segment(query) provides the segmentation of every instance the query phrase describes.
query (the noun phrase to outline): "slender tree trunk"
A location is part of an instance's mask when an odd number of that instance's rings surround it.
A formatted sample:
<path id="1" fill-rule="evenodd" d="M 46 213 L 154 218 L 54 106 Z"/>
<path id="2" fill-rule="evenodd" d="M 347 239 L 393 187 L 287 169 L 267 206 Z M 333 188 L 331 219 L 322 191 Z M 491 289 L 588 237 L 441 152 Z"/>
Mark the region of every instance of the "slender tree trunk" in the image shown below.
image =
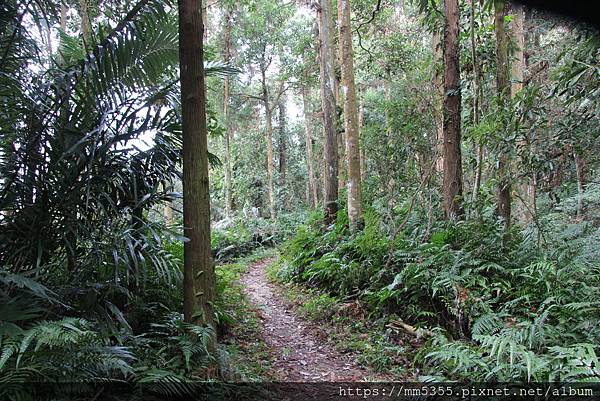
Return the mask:
<path id="1" fill-rule="evenodd" d="M 512 62 L 512 81 L 511 92 L 514 97 L 518 93 L 523 89 L 524 83 L 524 55 L 525 45 L 524 22 L 524 10 L 522 5 L 516 2 L 512 3 L 513 20 L 512 21 L 512 30 L 516 47 L 514 52 L 514 56 Z"/>
<path id="2" fill-rule="evenodd" d="M 364 182 L 365 182 L 366 176 L 366 147 L 364 144 L 364 137 L 363 133 L 364 121 L 364 106 L 362 101 L 359 95 L 359 130 L 361 139 L 360 146 L 360 158 L 361 180 L 361 189 Z"/>
<path id="3" fill-rule="evenodd" d="M 69 84 L 64 92 L 62 88 L 57 90 L 57 95 L 60 100 L 60 109 L 58 121 L 59 129 L 57 133 L 63 152 L 71 147 L 73 140 L 70 138 L 74 135 L 67 132 L 66 127 L 69 115 L 69 101 L 71 93 L 71 88 Z M 66 235 L 65 242 L 65 246 L 67 257 L 67 268 L 69 272 L 75 272 L 77 268 L 78 250 L 78 238 L 76 229 L 72 229 Z M 66 33 L 67 25 L 67 15 L 68 9 L 65 3 L 61 3 L 60 10 L 59 24 L 61 32 Z M 65 63 L 64 56 L 64 39 L 60 36 L 57 53 L 57 64 L 62 67 Z M 75 227 L 77 219 L 77 211 L 71 211 L 70 216 L 65 220 Z"/>
<path id="4" fill-rule="evenodd" d="M 531 201 L 531 206 L 532 216 L 535 217 L 537 216 L 537 176 L 535 172 L 532 175 L 531 179 L 531 183 L 527 188 L 527 196 Z"/>
<path id="5" fill-rule="evenodd" d="M 393 149 L 394 147 L 392 128 L 392 119 L 390 113 L 391 91 L 390 83 L 391 79 L 390 72 L 386 70 L 383 81 L 384 99 L 386 103 L 384 117 L 385 115 L 385 140 L 389 149 Z M 393 194 L 396 182 L 393 176 L 391 176 L 386 180 L 385 189 L 388 194 Z M 395 201 L 395 197 L 389 197 L 389 205 L 391 209 Z M 408 164 L 408 158 L 407 161 Z"/>
<path id="6" fill-rule="evenodd" d="M 445 215 L 447 219 L 456 218 L 463 214 L 461 202 L 463 188 L 462 177 L 461 140 L 461 100 L 459 56 L 459 11 L 458 0 L 445 0 L 445 12 L 444 57 L 444 123 L 443 127 L 444 149 L 444 157 L 443 194 Z"/>
<path id="7" fill-rule="evenodd" d="M 202 21 L 204 29 L 203 30 L 203 38 L 206 43 L 208 40 L 208 30 L 209 32 L 208 25 L 208 7 L 207 0 L 201 0 L 202 5 L 201 8 Z"/>
<path id="8" fill-rule="evenodd" d="M 61 31 L 66 32 L 67 22 L 67 15 L 68 9 L 65 3 L 61 1 L 60 12 L 60 19 L 59 23 Z"/>
<path id="9" fill-rule="evenodd" d="M 81 30 L 84 47 L 87 51 L 92 47 L 91 39 L 91 23 L 89 15 L 89 8 L 88 0 L 79 0 L 80 13 L 81 21 Z"/>
<path id="10" fill-rule="evenodd" d="M 267 158 L 268 193 L 269 209 L 269 214 L 271 218 L 275 218 L 276 216 L 274 192 L 274 165 L 273 142 L 272 114 L 272 110 L 269 103 L 268 92 L 268 88 L 266 82 L 266 66 L 264 60 L 261 64 L 262 88 L 262 100 L 265 111 L 266 125 Z"/>
<path id="11" fill-rule="evenodd" d="M 358 115 L 358 107 L 354 74 L 354 70 L 351 27 L 350 20 L 351 9 L 350 0 L 338 0 L 338 12 L 340 47 L 342 79 L 342 91 L 344 95 L 344 121 L 346 141 L 346 150 L 348 169 L 347 194 L 347 210 L 351 227 L 355 229 L 362 226 L 361 178 L 360 153 L 360 139 Z"/>
<path id="12" fill-rule="evenodd" d="M 225 204 L 226 216 L 230 217 L 233 211 L 232 180 L 231 155 L 231 140 L 233 132 L 233 126 L 230 118 L 229 111 L 230 85 L 230 80 L 228 76 L 226 76 L 224 82 L 224 91 L 223 110 L 226 127 L 225 140 L 225 155 L 224 159 L 225 175 L 224 179 L 225 195 Z M 227 65 L 231 60 L 231 42 L 232 16 L 230 11 L 225 12 L 224 46 L 224 61 Z"/>
<path id="13" fill-rule="evenodd" d="M 335 63 L 332 42 L 331 0 L 320 0 L 320 6 L 318 11 L 320 48 L 320 73 L 323 119 L 325 135 L 324 154 L 325 159 L 324 184 L 324 215 L 325 223 L 329 224 L 335 221 L 336 216 L 338 209 L 338 163 L 337 130 L 336 125 L 337 113 L 334 89 L 335 82 L 334 67 Z"/>
<path id="14" fill-rule="evenodd" d="M 383 82 L 384 98 L 386 105 L 384 112 L 385 122 L 385 135 L 386 141 L 388 145 L 392 146 L 392 140 L 393 142 L 392 133 L 392 124 L 391 120 L 392 120 L 390 113 L 391 91 L 391 85 L 390 87 L 391 77 L 389 73 L 390 72 L 386 72 L 384 76 Z"/>
<path id="15" fill-rule="evenodd" d="M 441 67 L 443 58 L 443 48 L 441 36 L 437 31 L 432 37 L 433 63 L 434 67 L 433 80 L 435 93 L 434 96 L 436 131 L 435 145 L 436 159 L 435 167 L 438 174 L 442 175 L 444 170 L 443 163 L 444 146 L 443 133 L 444 108 L 443 104 L 444 94 L 443 71 Z"/>
<path id="16" fill-rule="evenodd" d="M 340 39 L 335 33 L 336 21 L 334 19 L 335 13 L 335 9 L 331 8 L 331 18 L 332 24 L 329 31 L 331 35 L 334 66 L 333 73 L 334 79 L 333 83 L 335 102 L 335 126 L 337 130 L 338 164 L 338 199 L 341 199 L 346 185 L 348 170 L 346 154 L 346 134 L 343 119 L 343 105 L 345 94 L 342 93 L 342 86 L 340 73 L 341 71 L 342 56 L 341 52 Z M 339 26 L 339 21 L 337 23 Z"/>
<path id="17" fill-rule="evenodd" d="M 53 54 L 52 43 L 52 26 L 50 21 L 46 19 L 46 28 L 45 32 L 46 36 L 46 50 L 48 58 L 47 60 L 48 62 L 48 68 L 52 68 L 52 58 Z"/>
<path id="18" fill-rule="evenodd" d="M 497 66 L 496 80 L 497 90 L 500 102 L 500 107 L 504 109 L 507 104 L 507 99 L 510 94 L 510 88 L 508 50 L 508 37 L 505 27 L 506 5 L 503 0 L 494 0 L 494 21 L 496 41 L 496 68 Z M 498 203 L 497 208 L 498 216 L 502 218 L 507 229 L 511 222 L 511 186 L 509 174 L 510 170 L 509 161 L 507 154 L 504 150 L 501 150 L 498 163 L 498 178 L 499 182 L 497 192 Z"/>
<path id="19" fill-rule="evenodd" d="M 286 153 L 287 149 L 286 126 L 286 111 L 285 98 L 282 97 L 278 105 L 278 126 L 279 158 L 279 183 L 280 189 L 284 189 L 286 181 Z"/>
<path id="20" fill-rule="evenodd" d="M 473 66 L 473 74 L 474 78 L 473 91 L 473 123 L 476 127 L 480 121 L 480 86 L 480 69 L 477 54 L 477 44 L 475 30 L 475 0 L 471 0 L 470 9 L 470 29 L 471 51 Z M 475 141 L 474 146 L 476 153 L 476 167 L 472 200 L 476 201 L 480 190 L 481 182 L 483 158 L 483 146 L 480 141 Z"/>
<path id="21" fill-rule="evenodd" d="M 67 23 L 67 14 L 68 10 L 66 4 L 61 2 L 60 11 L 59 23 L 60 29 L 63 33 L 66 33 Z M 59 40 L 57 55 L 57 62 L 60 66 L 64 64 L 64 59 L 63 55 L 64 49 L 64 42 L 61 36 Z"/>
<path id="22" fill-rule="evenodd" d="M 268 102 L 265 102 L 266 124 L 267 155 L 267 164 L 268 188 L 269 214 L 272 219 L 276 217 L 275 201 L 274 190 L 274 165 L 273 142 L 272 111 L 269 107 Z"/>
<path id="23" fill-rule="evenodd" d="M 516 48 L 515 49 L 512 62 L 512 77 L 511 94 L 514 98 L 524 88 L 524 54 L 525 46 L 524 23 L 524 10 L 521 4 L 514 2 L 512 5 L 513 16 L 512 25 L 512 32 Z M 530 182 L 520 182 L 517 187 L 521 201 L 525 204 L 521 204 L 517 211 L 520 221 L 529 222 L 534 219 L 532 212 L 532 201 L 529 190 L 532 178 L 527 176 L 523 179 Z M 519 140 L 519 147 L 526 149 L 529 145 L 527 138 Z"/>
<path id="24" fill-rule="evenodd" d="M 303 104 L 305 131 L 306 155 L 306 159 L 308 178 L 308 190 L 311 207 L 316 208 L 318 204 L 318 194 L 314 171 L 314 164 L 313 147 L 312 143 L 313 139 L 312 122 L 311 113 L 309 110 L 308 96 L 306 87 L 303 85 L 301 88 L 301 92 Z"/>
<path id="25" fill-rule="evenodd" d="M 166 226 L 171 226 L 173 223 L 173 211 L 171 202 L 166 202 L 163 207 L 163 213 L 165 221 Z"/>
<path id="26" fill-rule="evenodd" d="M 179 48 L 182 114 L 183 148 L 183 193 L 184 235 L 189 240 L 184 243 L 184 317 L 187 322 L 209 326 L 215 329 L 213 305 L 215 300 L 215 274 L 211 256 L 210 229 L 210 210 L 208 164 L 207 131 L 205 108 L 206 104 L 203 58 L 203 28 L 201 16 L 201 0 L 179 0 Z M 209 351 L 214 352 L 216 345 L 216 331 L 214 330 L 209 342 Z"/>
<path id="27" fill-rule="evenodd" d="M 224 186 L 225 184 L 225 202 L 226 216 L 231 217 L 234 209 L 233 196 L 233 184 L 231 147 L 231 143 L 233 136 L 233 124 L 229 122 L 226 130 L 225 137 L 225 179 Z"/>
<path id="28" fill-rule="evenodd" d="M 164 221 L 166 226 L 171 226 L 173 223 L 173 212 L 172 201 L 168 200 L 164 202 L 163 207 L 163 215 Z M 167 184 L 164 180 L 162 184 L 163 190 L 165 192 L 169 190 L 171 186 Z"/>
<path id="29" fill-rule="evenodd" d="M 343 129 L 338 131 L 336 141 L 337 139 L 338 155 L 338 198 L 341 198 L 342 192 L 346 187 L 347 171 L 346 147 L 345 146 L 346 138 L 346 134 Z M 343 123 L 340 118 L 336 124 L 337 127 L 343 127 Z"/>
<path id="30" fill-rule="evenodd" d="M 578 196 L 577 213 L 577 218 L 583 218 L 584 214 L 584 205 L 585 179 L 585 161 L 582 157 L 580 153 L 574 150 L 573 153 L 575 163 L 577 179 Z"/>

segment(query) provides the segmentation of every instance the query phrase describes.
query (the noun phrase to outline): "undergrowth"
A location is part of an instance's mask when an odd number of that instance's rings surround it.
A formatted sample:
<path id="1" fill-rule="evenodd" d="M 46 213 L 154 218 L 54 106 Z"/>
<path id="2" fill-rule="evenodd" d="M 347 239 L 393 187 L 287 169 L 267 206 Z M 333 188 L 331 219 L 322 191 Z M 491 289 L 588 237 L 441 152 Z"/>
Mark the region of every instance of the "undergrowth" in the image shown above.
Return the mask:
<path id="1" fill-rule="evenodd" d="M 590 222 L 547 216 L 538 224 L 545 224 L 543 237 L 536 232 L 537 227 L 529 227 L 522 231 L 514 226 L 507 234 L 490 213 L 460 222 L 436 223 L 429 232 L 423 232 L 424 223 L 417 218 L 410 218 L 406 227 L 394 236 L 394 230 L 384 224 L 373 209 L 366 213 L 364 230 L 354 233 L 350 231 L 344 213 L 340 212 L 335 225 L 324 229 L 316 215 L 282 248 L 281 265 L 275 274 L 280 281 L 300 283 L 323 293 L 304 308 L 315 309 L 332 297 L 344 302 L 356 301 L 365 307 L 369 319 L 400 320 L 422 329 L 429 335 L 414 360 L 424 379 L 442 379 L 486 381 L 580 381 L 600 379 L 600 368 L 598 363 L 600 310 L 600 266 L 596 257 L 598 246 L 598 229 Z"/>
<path id="2" fill-rule="evenodd" d="M 278 283 L 286 302 L 292 306 L 301 317 L 319 324 L 325 328 L 329 338 L 341 353 L 353 355 L 358 364 L 368 367 L 378 373 L 386 373 L 396 380 L 408 378 L 411 372 L 406 367 L 410 364 L 405 354 L 414 352 L 415 344 L 386 328 L 384 319 L 365 319 L 365 311 L 360 304 L 353 302 L 344 302 L 339 297 L 324 293 L 316 288 L 310 288 L 291 282 L 286 282 L 279 276 L 281 265 L 277 262 L 270 265 L 267 270 L 267 275 L 270 280 Z"/>
<path id="3" fill-rule="evenodd" d="M 181 269 L 182 243 L 173 243 L 165 247 L 173 257 L 175 273 L 162 277 L 155 277 L 140 283 L 145 289 L 143 298 L 132 298 L 129 303 L 120 304 L 115 294 L 119 286 L 109 283 L 96 287 L 92 295 L 84 288 L 69 297 L 63 297 L 38 282 L 23 276 L 0 272 L 0 281 L 12 296 L 2 292 L 0 332 L 0 398 L 9 397 L 27 400 L 56 399 L 53 394 L 60 394 L 60 399 L 76 399 L 89 394 L 97 383 L 127 383 L 130 387 L 104 387 L 106 399 L 137 399 L 133 386 L 140 385 L 144 392 L 159 398 L 187 394 L 193 391 L 192 381 L 204 381 L 211 377 L 232 381 L 251 381 L 263 378 L 267 371 L 269 357 L 265 343 L 249 339 L 258 338 L 259 323 L 257 317 L 248 304 L 237 281 L 249 262 L 270 254 L 268 250 L 258 251 L 235 263 L 216 266 L 217 298 L 214 306 L 220 343 L 217 354 L 210 355 L 206 345 L 212 329 L 183 322 L 181 288 Z M 87 312 L 84 317 L 64 317 L 56 319 L 56 314 L 81 313 L 84 307 Z M 206 369 L 214 363 L 214 358 L 218 358 L 219 372 L 211 372 Z M 233 335 L 250 340 L 236 344 L 228 341 Z M 54 388 L 44 384 L 48 382 L 64 384 Z M 41 383 L 34 387 L 28 383 Z"/>
<path id="4" fill-rule="evenodd" d="M 246 255 L 260 248 L 270 248 L 280 244 L 294 235 L 296 227 L 305 219 L 305 212 L 299 210 L 299 212 L 283 214 L 279 215 L 277 219 L 249 218 L 239 215 L 223 220 L 215 224 L 212 230 L 211 235 L 213 254 L 214 259 L 220 262 L 227 262 Z"/>

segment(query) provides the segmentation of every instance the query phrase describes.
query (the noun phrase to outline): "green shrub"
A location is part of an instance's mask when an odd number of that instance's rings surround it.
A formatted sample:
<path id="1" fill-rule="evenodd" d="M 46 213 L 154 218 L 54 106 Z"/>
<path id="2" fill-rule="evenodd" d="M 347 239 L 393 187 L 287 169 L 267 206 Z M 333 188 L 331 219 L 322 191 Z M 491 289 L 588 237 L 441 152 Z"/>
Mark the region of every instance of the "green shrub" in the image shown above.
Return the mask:
<path id="1" fill-rule="evenodd" d="M 432 327 L 435 334 L 423 347 L 417 359 L 423 372 L 439 378 L 512 381 L 517 380 L 585 380 L 598 377 L 597 358 L 600 328 L 600 271 L 597 255 L 597 229 L 577 223 L 546 223 L 556 234 L 545 234 L 548 250 L 538 247 L 538 235 L 529 235 L 530 226 L 521 232 L 515 225 L 507 233 L 491 213 L 461 222 L 443 222 L 432 225 L 430 234 L 421 231 L 418 218 L 411 217 L 403 231 L 390 239 L 390 231 L 372 210 L 366 213 L 364 231 L 351 233 L 343 216 L 332 227 L 324 228 L 316 224 L 307 224 L 283 246 L 279 275 L 283 280 L 301 282 L 325 291 L 328 295 L 361 299 L 371 315 L 395 315 L 414 325 Z"/>
<path id="2" fill-rule="evenodd" d="M 334 297 L 324 294 L 320 294 L 319 296 L 312 297 L 302 304 L 300 308 L 300 312 L 309 319 L 315 321 L 321 321 L 330 319 L 336 312 L 338 304 L 338 300 Z"/>

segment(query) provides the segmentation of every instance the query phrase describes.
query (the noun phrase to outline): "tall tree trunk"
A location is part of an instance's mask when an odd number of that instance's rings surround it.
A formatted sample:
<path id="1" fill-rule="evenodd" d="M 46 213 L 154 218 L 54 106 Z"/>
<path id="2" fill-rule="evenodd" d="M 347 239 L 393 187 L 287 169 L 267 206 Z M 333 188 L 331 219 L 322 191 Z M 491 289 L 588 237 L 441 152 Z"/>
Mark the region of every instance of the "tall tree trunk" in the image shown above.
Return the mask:
<path id="1" fill-rule="evenodd" d="M 366 176 L 366 147 L 364 144 L 364 136 L 365 135 L 361 134 L 360 151 L 360 158 L 361 180 L 361 189 L 364 182 L 365 182 Z M 359 132 L 363 134 L 364 120 L 364 106 L 362 101 L 359 95 L 359 116 L 358 120 L 359 124 Z"/>
<path id="2" fill-rule="evenodd" d="M 267 157 L 268 192 L 269 210 L 269 214 L 272 219 L 276 217 L 275 201 L 274 188 L 274 165 L 273 142 L 272 111 L 269 107 L 268 102 L 265 102 L 266 124 Z"/>
<path id="3" fill-rule="evenodd" d="M 89 8 L 88 0 L 79 0 L 80 13 L 81 21 L 81 30 L 84 47 L 86 51 L 90 49 L 92 45 L 91 40 L 91 23 L 89 15 Z"/>
<path id="4" fill-rule="evenodd" d="M 473 74 L 474 78 L 473 83 L 473 123 L 476 127 L 480 121 L 480 90 L 481 86 L 480 81 L 480 69 L 477 54 L 477 44 L 475 30 L 475 0 L 471 0 L 470 5 L 470 28 L 471 54 L 473 65 Z M 474 146 L 476 153 L 476 167 L 472 199 L 476 201 L 480 190 L 481 184 L 483 157 L 483 146 L 480 141 L 475 141 Z"/>
<path id="5" fill-rule="evenodd" d="M 386 104 L 385 111 L 385 134 L 386 140 L 389 146 L 393 146 L 392 129 L 392 117 L 390 114 L 390 107 L 392 99 L 392 89 L 390 85 L 392 78 L 389 71 L 390 70 L 386 70 L 383 80 L 383 101 L 384 99 Z"/>
<path id="6" fill-rule="evenodd" d="M 67 5 L 61 2 L 60 11 L 59 23 L 60 29 L 63 33 L 66 33 L 67 23 L 67 16 L 68 10 Z M 57 55 L 57 62 L 60 66 L 64 64 L 64 58 L 63 54 L 64 50 L 64 42 L 61 35 L 59 41 Z"/>
<path id="7" fill-rule="evenodd" d="M 207 325 L 215 329 L 213 305 L 215 298 L 215 275 L 211 254 L 209 181 L 208 172 L 207 128 L 205 111 L 206 103 L 203 57 L 203 28 L 201 16 L 201 0 L 179 0 L 179 47 L 183 143 L 183 193 L 184 235 L 189 240 L 184 243 L 184 321 L 202 325 Z M 214 352 L 216 345 L 216 333 L 214 329 L 209 342 L 209 351 Z"/>
<path id="8" fill-rule="evenodd" d="M 385 107 L 384 118 L 385 116 L 385 140 L 389 149 L 394 149 L 392 123 L 392 119 L 390 113 L 391 107 L 391 88 L 390 84 L 391 80 L 391 76 L 389 70 L 386 70 L 384 75 L 383 84 Z M 392 174 L 392 176 L 388 177 L 387 181 L 385 185 L 385 189 L 388 194 L 393 194 L 396 183 L 395 179 Z M 389 203 L 391 209 L 395 200 L 395 199 L 393 196 L 389 198 Z"/>
<path id="9" fill-rule="evenodd" d="M 50 21 L 46 19 L 45 24 L 46 22 L 46 28 L 45 32 L 46 36 L 46 50 L 48 58 L 47 57 L 48 64 L 48 68 L 52 68 L 52 58 L 53 54 L 52 43 L 52 26 Z"/>
<path id="10" fill-rule="evenodd" d="M 61 31 L 66 32 L 67 22 L 67 15 L 68 9 L 65 3 L 61 1 L 60 12 L 60 19 L 59 23 Z"/>
<path id="11" fill-rule="evenodd" d="M 510 82 L 508 52 L 509 37 L 506 32 L 505 24 L 506 6 L 504 0 L 494 0 L 494 21 L 496 41 L 496 65 L 497 69 L 496 78 L 496 83 L 500 106 L 503 110 L 507 104 L 507 99 L 510 94 Z M 498 173 L 497 203 L 498 201 L 497 210 L 498 216 L 502 218 L 507 229 L 511 222 L 511 186 L 509 174 L 510 170 L 509 161 L 507 154 L 504 150 L 501 150 L 498 163 Z"/>
<path id="12" fill-rule="evenodd" d="M 276 216 L 274 192 L 274 165 L 273 142 L 272 114 L 272 110 L 269 103 L 269 98 L 268 89 L 266 81 L 266 65 L 263 56 L 263 61 L 261 64 L 262 88 L 262 100 L 265 111 L 266 125 L 267 158 L 268 193 L 269 209 L 269 214 L 271 218 L 275 218 Z"/>
<path id="13" fill-rule="evenodd" d="M 165 200 L 163 206 L 163 215 L 164 221 L 166 226 L 171 226 L 173 223 L 173 209 L 172 202 L 169 200 Z M 172 190 L 171 185 L 167 184 L 167 182 L 163 180 L 162 187 L 164 192 L 166 192 L 170 190 Z"/>
<path id="14" fill-rule="evenodd" d="M 443 103 L 444 94 L 443 69 L 441 66 L 443 58 L 443 48 L 441 36 L 439 33 L 435 32 L 432 37 L 433 62 L 434 68 L 433 77 L 434 91 L 435 121 L 436 133 L 435 144 L 436 162 L 435 166 L 438 174 L 442 175 L 444 170 L 443 163 L 444 144 L 443 135 L 443 122 L 444 118 Z"/>
<path id="15" fill-rule="evenodd" d="M 335 221 L 336 216 L 338 209 L 338 164 L 337 131 L 336 125 L 337 113 L 334 89 L 335 82 L 334 67 L 335 63 L 332 42 L 331 0 L 320 0 L 320 6 L 318 12 L 319 28 L 320 50 L 320 79 L 324 129 L 325 133 L 324 155 L 325 159 L 324 184 L 324 215 L 325 223 L 329 224 Z"/>
<path id="16" fill-rule="evenodd" d="M 342 130 L 338 130 L 336 141 L 337 141 L 338 152 L 338 198 L 341 198 L 342 192 L 346 187 L 347 170 L 346 147 L 345 145 L 346 141 L 346 134 L 343 128 Z M 340 117 L 336 123 L 336 127 L 343 127 L 343 123 Z"/>
<path id="17" fill-rule="evenodd" d="M 58 125 L 60 128 L 57 133 L 63 151 L 65 152 L 71 147 L 75 140 L 72 133 L 68 133 L 66 127 L 69 116 L 69 103 L 71 92 L 71 86 L 67 85 L 66 91 L 59 87 L 57 91 L 57 96 L 60 100 L 60 110 L 58 120 Z M 78 250 L 78 237 L 76 229 L 67 231 L 65 242 L 65 246 L 67 257 L 67 268 L 69 272 L 75 272 L 77 268 Z M 59 26 L 61 31 L 66 34 L 67 24 L 67 17 L 68 9 L 65 3 L 61 3 L 60 9 Z M 64 56 L 64 40 L 60 35 L 57 52 L 57 64 L 62 67 L 65 63 Z M 67 224 L 71 224 L 76 228 L 77 215 L 77 211 L 71 211 L 70 215 L 66 218 Z"/>
<path id="18" fill-rule="evenodd" d="M 309 109 L 308 95 L 306 86 L 302 84 L 301 91 L 303 104 L 305 131 L 306 155 L 306 159 L 308 178 L 308 188 L 310 203 L 311 207 L 316 208 L 318 203 L 318 194 L 314 171 L 313 140 L 312 122 L 311 113 Z M 306 73 L 305 78 L 306 80 Z"/>
<path id="19" fill-rule="evenodd" d="M 585 161 L 582 156 L 580 152 L 574 150 L 573 153 L 575 163 L 577 180 L 578 195 L 577 214 L 577 218 L 583 218 L 584 214 L 584 205 L 585 179 Z"/>
<path id="20" fill-rule="evenodd" d="M 513 97 L 522 90 L 524 85 L 524 55 L 525 45 L 524 22 L 524 6 L 516 2 L 512 3 L 512 4 L 512 12 L 513 16 L 512 25 L 512 29 L 515 45 L 516 46 L 512 63 L 512 80 L 511 93 Z"/>
<path id="21" fill-rule="evenodd" d="M 206 43 L 208 40 L 208 30 L 209 32 L 208 25 L 208 7 L 207 0 L 201 0 L 201 11 L 203 27 L 203 38 Z"/>
<path id="22" fill-rule="evenodd" d="M 343 192 L 346 188 L 346 183 L 348 171 L 346 153 L 346 134 L 343 119 L 343 110 L 344 94 L 342 93 L 341 72 L 342 56 L 339 35 L 336 35 L 335 26 L 339 24 L 339 17 L 337 22 L 335 19 L 335 11 L 332 1 L 331 20 L 331 24 L 330 31 L 332 43 L 334 66 L 333 70 L 334 74 L 333 88 L 335 100 L 335 126 L 337 130 L 338 164 L 338 199 L 342 198 Z"/>
<path id="23" fill-rule="evenodd" d="M 444 147 L 443 164 L 444 168 L 443 183 L 443 194 L 445 215 L 447 219 L 459 217 L 464 213 L 461 202 L 463 188 L 462 177 L 461 140 L 461 101 L 460 78 L 459 49 L 459 11 L 458 0 L 445 0 L 444 67 L 444 120 L 443 129 Z"/>
<path id="24" fill-rule="evenodd" d="M 351 27 L 350 20 L 351 9 L 350 0 L 338 0 L 338 13 L 342 80 L 342 91 L 344 95 L 344 120 L 348 174 L 347 189 L 347 210 L 351 227 L 355 229 L 362 225 L 361 175 L 360 156 L 360 139 L 358 115 L 358 107 L 354 74 L 354 70 Z"/>
<path id="25" fill-rule="evenodd" d="M 512 5 L 513 16 L 512 27 L 513 38 L 516 46 L 513 57 L 512 64 L 512 77 L 511 94 L 513 98 L 524 88 L 524 55 L 525 45 L 524 22 L 524 10 L 521 4 L 514 2 Z M 533 208 L 530 189 L 532 178 L 527 176 L 523 179 L 530 182 L 520 182 L 517 187 L 517 190 L 520 195 L 520 199 L 524 203 L 517 209 L 519 220 L 526 222 L 530 222 L 534 217 L 532 213 Z M 521 139 L 518 146 L 525 149 L 529 144 L 527 139 Z"/>
<path id="26" fill-rule="evenodd" d="M 286 110 L 285 99 L 286 98 L 282 97 L 278 105 L 278 121 L 279 163 L 279 183 L 280 189 L 284 189 L 286 181 L 286 153 L 287 149 L 286 126 Z"/>
<path id="27" fill-rule="evenodd" d="M 232 180 L 231 155 L 231 141 L 233 134 L 233 126 L 229 115 L 230 81 L 229 76 L 226 76 L 224 80 L 224 89 L 223 112 L 226 126 L 225 141 L 225 155 L 224 159 L 225 175 L 224 179 L 225 203 L 226 216 L 230 217 L 233 211 Z M 231 11 L 228 10 L 225 14 L 224 45 L 224 61 L 227 65 L 231 60 L 231 41 L 232 19 Z"/>
<path id="28" fill-rule="evenodd" d="M 267 148 L 267 170 L 269 215 L 272 219 L 276 217 L 274 186 L 274 161 L 273 138 L 272 115 L 273 110 L 270 105 L 269 98 L 269 93 L 267 84 L 266 71 L 268 67 L 266 59 L 266 47 L 263 47 L 260 65 L 262 92 L 262 100 L 265 111 L 265 124 Z"/>
<path id="29" fill-rule="evenodd" d="M 172 202 L 168 201 L 163 206 L 163 214 L 165 222 L 165 225 L 170 226 L 173 224 L 173 215 Z"/>

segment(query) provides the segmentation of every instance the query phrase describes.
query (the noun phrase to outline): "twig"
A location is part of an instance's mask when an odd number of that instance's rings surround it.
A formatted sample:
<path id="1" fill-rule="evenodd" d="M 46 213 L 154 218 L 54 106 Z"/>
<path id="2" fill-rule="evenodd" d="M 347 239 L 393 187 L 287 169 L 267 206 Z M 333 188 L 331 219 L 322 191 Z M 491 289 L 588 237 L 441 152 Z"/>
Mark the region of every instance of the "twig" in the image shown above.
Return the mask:
<path id="1" fill-rule="evenodd" d="M 372 13 L 371 17 L 367 21 L 360 24 L 358 26 L 355 30 L 358 36 L 358 43 L 361 49 L 362 49 L 369 54 L 369 59 L 372 59 L 372 55 L 370 51 L 363 46 L 362 41 L 362 37 L 360 31 L 360 29 L 364 26 L 373 22 L 377 14 L 380 10 L 382 1 L 378 0 L 377 4 L 375 8 L 372 12 Z"/>
<path id="2" fill-rule="evenodd" d="M 544 245 L 547 245 L 547 240 L 545 236 L 539 221 L 536 211 L 532 210 L 530 207 L 520 195 L 516 190 L 514 194 L 522 203 L 527 209 L 533 218 L 535 224 L 542 239 L 544 243 Z"/>
<path id="3" fill-rule="evenodd" d="M 434 333 L 432 331 L 424 329 L 418 329 L 406 323 L 401 320 L 394 320 L 385 326 L 394 329 L 401 330 L 408 334 L 418 337 L 427 336 L 434 336 Z"/>
<path id="4" fill-rule="evenodd" d="M 233 93 L 229 95 L 233 97 L 236 96 L 243 97 L 247 98 L 252 99 L 263 101 L 264 100 L 263 97 L 262 97 L 255 95 L 243 93 Z"/>
<path id="5" fill-rule="evenodd" d="M 429 167 L 427 174 L 424 176 L 415 192 L 412 195 L 408 211 L 407 211 L 404 219 L 400 225 L 396 228 L 390 239 L 390 243 L 388 251 L 387 260 L 385 266 L 386 271 L 391 264 L 393 258 L 393 254 L 395 238 L 404 227 L 407 223 L 413 208 L 417 195 L 421 190 L 425 183 L 429 181 L 434 167 L 437 160 L 437 152 L 436 152 Z"/>

